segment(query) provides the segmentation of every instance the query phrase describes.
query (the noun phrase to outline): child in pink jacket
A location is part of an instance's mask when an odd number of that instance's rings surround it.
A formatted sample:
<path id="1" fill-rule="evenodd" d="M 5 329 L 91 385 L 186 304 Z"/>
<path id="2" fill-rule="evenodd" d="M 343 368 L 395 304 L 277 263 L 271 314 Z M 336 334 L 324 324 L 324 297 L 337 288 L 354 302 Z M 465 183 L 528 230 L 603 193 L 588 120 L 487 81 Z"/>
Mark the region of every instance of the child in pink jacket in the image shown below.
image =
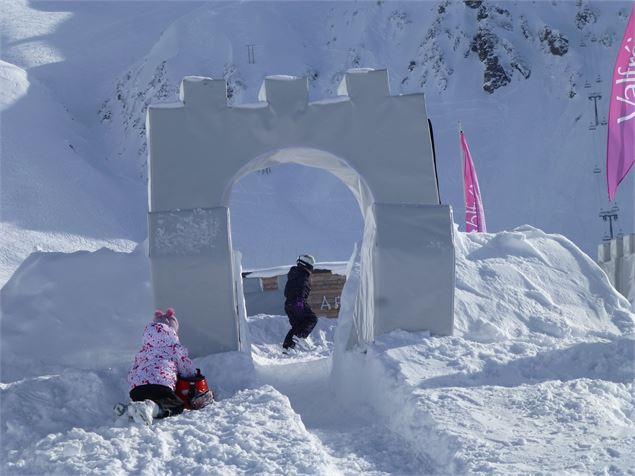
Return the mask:
<path id="1" fill-rule="evenodd" d="M 127 412 L 130 417 L 140 423 L 151 425 L 153 417 L 158 419 L 182 413 L 184 408 L 183 402 L 175 392 L 177 376 L 190 377 L 196 375 L 196 370 L 188 355 L 187 349 L 180 344 L 178 336 L 178 330 L 179 324 L 173 309 L 169 308 L 164 314 L 161 310 L 155 311 L 155 319 L 145 327 L 143 337 L 143 344 L 136 356 L 133 365 L 128 374 L 128 381 L 130 385 L 130 397 L 133 402 L 129 405 L 119 404 L 115 405 L 115 413 L 120 416 Z"/>

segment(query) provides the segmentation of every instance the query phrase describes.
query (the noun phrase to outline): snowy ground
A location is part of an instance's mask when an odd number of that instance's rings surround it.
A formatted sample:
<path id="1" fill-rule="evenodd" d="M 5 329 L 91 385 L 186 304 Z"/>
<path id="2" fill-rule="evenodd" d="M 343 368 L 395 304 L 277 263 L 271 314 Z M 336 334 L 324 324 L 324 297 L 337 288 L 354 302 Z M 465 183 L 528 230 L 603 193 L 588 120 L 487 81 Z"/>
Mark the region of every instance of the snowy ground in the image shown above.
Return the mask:
<path id="1" fill-rule="evenodd" d="M 112 403 L 127 398 L 125 376 L 147 318 L 143 311 L 149 294 L 144 246 L 130 252 L 38 253 L 29 258 L 3 289 L 3 304 L 10 312 L 2 317 L 1 474 L 274 474 L 367 474 L 566 473 L 633 474 L 635 435 L 635 317 L 598 267 L 566 238 L 525 227 L 499 234 L 457 234 L 456 336 L 446 338 L 395 330 L 364 349 L 342 352 L 336 320 L 321 319 L 310 339 L 310 349 L 286 357 L 279 348 L 288 325 L 284 316 L 259 315 L 248 318 L 252 353 L 233 352 L 199 358 L 196 363 L 208 377 L 219 401 L 206 409 L 155 423 L 153 429 L 115 426 L 111 413 Z M 120 276 L 119 288 L 108 286 Z M 85 340 L 92 354 L 78 344 Z M 33 296 L 34 288 L 45 290 Z"/>
<path id="2" fill-rule="evenodd" d="M 3 443 L 3 474 L 126 474 L 132 472 L 174 474 L 211 474 L 261 473 L 270 474 L 397 474 L 547 471 L 628 473 L 633 464 L 631 449 L 635 443 L 633 380 L 634 341 L 632 337 L 579 343 L 559 343 L 563 348 L 544 352 L 545 343 L 479 343 L 462 338 L 432 338 L 424 334 L 393 333 L 378 340 L 365 354 L 357 353 L 347 357 L 347 381 L 334 388 L 330 354 L 335 322 L 321 319 L 311 351 L 285 357 L 279 349 L 280 331 L 287 327 L 283 316 L 254 316 L 249 321 L 254 341 L 252 370 L 248 356 L 238 353 L 196 361 L 219 391 L 221 400 L 211 407 L 157 423 L 152 429 L 114 426 L 110 416 L 110 403 L 124 397 L 126 366 L 99 372 L 68 371 L 2 385 Z"/>

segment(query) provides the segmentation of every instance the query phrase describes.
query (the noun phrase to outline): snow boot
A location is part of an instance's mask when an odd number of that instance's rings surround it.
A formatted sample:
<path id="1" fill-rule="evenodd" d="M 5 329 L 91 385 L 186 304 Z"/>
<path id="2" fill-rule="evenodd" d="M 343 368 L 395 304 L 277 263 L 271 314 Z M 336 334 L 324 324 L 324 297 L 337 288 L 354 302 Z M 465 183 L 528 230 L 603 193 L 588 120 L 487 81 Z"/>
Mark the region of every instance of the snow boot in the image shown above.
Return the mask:
<path id="1" fill-rule="evenodd" d="M 313 350 L 315 346 L 314 346 L 312 340 L 311 342 L 310 338 L 305 338 L 307 339 L 300 339 L 297 341 L 297 345 L 295 348 L 302 351 L 308 352 Z"/>
<path id="2" fill-rule="evenodd" d="M 128 405 L 127 410 L 128 414 L 137 424 L 141 424 L 150 427 L 152 426 L 153 418 L 159 415 L 160 411 L 160 407 L 156 403 L 151 400 L 146 400 L 142 401 L 138 401 L 132 402 Z"/>
<path id="3" fill-rule="evenodd" d="M 296 347 L 291 347 L 287 348 L 283 348 L 282 353 L 285 355 L 289 355 L 293 356 L 294 355 L 298 355 L 299 353 Z"/>
<path id="4" fill-rule="evenodd" d="M 115 426 L 125 426 L 134 420 L 132 418 L 128 413 L 128 404 L 120 403 L 115 404 L 113 408 L 113 412 L 115 417 Z"/>
<path id="5" fill-rule="evenodd" d="M 283 350 L 295 349 L 296 345 L 296 340 L 294 339 L 293 330 L 290 330 L 288 334 L 286 336 L 283 343 Z"/>

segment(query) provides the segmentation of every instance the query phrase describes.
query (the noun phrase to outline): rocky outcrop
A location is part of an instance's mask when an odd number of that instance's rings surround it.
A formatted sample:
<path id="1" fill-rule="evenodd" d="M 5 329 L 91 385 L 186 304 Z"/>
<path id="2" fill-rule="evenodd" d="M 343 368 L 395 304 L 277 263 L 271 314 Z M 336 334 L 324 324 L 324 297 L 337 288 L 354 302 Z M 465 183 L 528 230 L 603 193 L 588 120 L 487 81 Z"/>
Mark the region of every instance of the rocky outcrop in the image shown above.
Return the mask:
<path id="1" fill-rule="evenodd" d="M 499 41 L 497 36 L 487 29 L 480 29 L 474 37 L 470 46 L 470 50 L 476 53 L 481 61 L 485 65 L 483 89 L 489 93 L 493 93 L 497 89 L 507 84 L 511 81 L 511 77 L 507 73 L 500 63 L 499 57 L 496 53 L 496 47 Z"/>
<path id="2" fill-rule="evenodd" d="M 466 1 L 466 6 L 477 10 L 476 17 L 479 27 L 470 42 L 469 52 L 476 53 L 479 59 L 484 64 L 483 81 L 483 89 L 490 94 L 511 82 L 514 74 L 519 73 L 525 79 L 531 75 L 531 70 L 519 54 L 511 41 L 505 38 L 506 32 L 513 32 L 518 22 L 514 20 L 512 13 L 507 9 L 497 5 L 491 5 L 484 2 L 473 3 L 469 5 Z M 521 26 L 523 35 L 527 38 L 531 38 L 526 19 L 522 18 Z"/>
<path id="3" fill-rule="evenodd" d="M 562 34 L 556 30 L 552 30 L 550 27 L 546 26 L 541 30 L 539 37 L 544 48 L 553 55 L 562 56 L 568 52 L 569 48 L 569 40 Z"/>

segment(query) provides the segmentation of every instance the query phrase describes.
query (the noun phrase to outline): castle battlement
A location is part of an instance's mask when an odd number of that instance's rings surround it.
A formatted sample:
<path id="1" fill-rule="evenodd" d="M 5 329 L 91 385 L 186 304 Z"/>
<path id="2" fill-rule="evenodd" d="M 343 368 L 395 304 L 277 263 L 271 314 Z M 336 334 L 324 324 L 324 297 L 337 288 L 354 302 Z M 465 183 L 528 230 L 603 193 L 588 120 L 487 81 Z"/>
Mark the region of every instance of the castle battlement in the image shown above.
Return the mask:
<path id="1" fill-rule="evenodd" d="M 308 80 L 303 77 L 278 75 L 264 77 L 256 104 L 228 105 L 226 80 L 189 76 L 181 82 L 178 103 L 149 106 L 147 124 L 149 159 L 149 243 L 155 303 L 158 307 L 176 307 L 181 318 L 184 339 L 195 354 L 235 350 L 243 342 L 236 324 L 244 304 L 236 261 L 231 238 L 229 199 L 232 185 L 247 173 L 289 162 L 324 169 L 342 180 L 356 198 L 366 225 L 360 257 L 363 275 L 355 311 L 355 332 L 351 334 L 351 344 L 370 342 L 375 336 L 398 328 L 406 330 L 429 330 L 440 335 L 453 333 L 454 255 L 451 208 L 440 204 L 431 139 L 423 94 L 391 96 L 387 70 L 355 69 L 344 73 L 336 96 L 309 103 Z"/>

